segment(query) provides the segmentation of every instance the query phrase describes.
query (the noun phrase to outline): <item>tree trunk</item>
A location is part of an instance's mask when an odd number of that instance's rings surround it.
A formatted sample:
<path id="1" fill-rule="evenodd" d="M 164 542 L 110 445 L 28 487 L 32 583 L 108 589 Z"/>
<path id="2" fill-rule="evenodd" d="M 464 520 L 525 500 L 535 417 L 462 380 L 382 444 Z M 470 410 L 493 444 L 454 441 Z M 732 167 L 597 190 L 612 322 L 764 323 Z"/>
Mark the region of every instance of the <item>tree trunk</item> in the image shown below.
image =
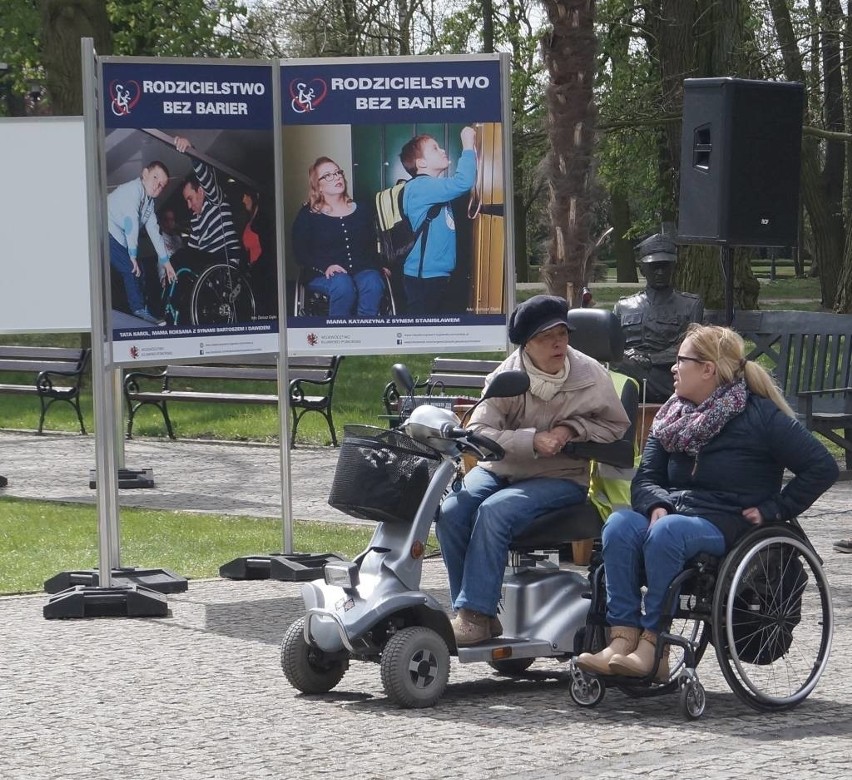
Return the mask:
<path id="1" fill-rule="evenodd" d="M 803 140 L 802 153 L 802 197 L 811 226 L 812 236 L 812 270 L 815 265 L 819 273 L 822 302 L 825 307 L 841 304 L 836 298 L 839 292 L 846 237 L 842 207 L 845 149 L 842 142 L 808 137 Z M 824 90 L 825 122 L 835 129 L 843 129 L 842 87 L 837 35 L 825 30 L 822 37 L 823 68 L 831 68 L 832 74 L 825 72 Z M 787 79 L 806 83 L 802 55 L 798 48 L 786 0 L 770 0 L 769 4 L 782 54 Z M 832 25 L 839 25 L 843 19 L 837 0 L 824 0 L 823 10 Z M 826 164 L 821 165 L 821 151 Z"/>
<path id="2" fill-rule="evenodd" d="M 548 114 L 548 130 L 550 149 L 545 164 L 549 193 L 550 236 L 547 257 L 542 268 L 542 277 L 550 293 L 564 296 L 571 305 L 580 305 L 582 290 L 589 280 L 594 260 L 590 232 L 592 217 L 591 187 L 596 113 L 593 97 L 595 57 L 594 0 L 543 0 L 552 28 L 542 43 L 544 62 L 549 74 L 549 82 L 545 92 Z"/>
<path id="3" fill-rule="evenodd" d="M 81 54 L 80 40 L 85 37 L 93 38 L 96 51 L 101 55 L 111 53 L 111 30 L 104 0 L 41 0 L 43 63 L 46 74 L 46 84 L 54 115 L 70 116 L 83 114 Z"/>

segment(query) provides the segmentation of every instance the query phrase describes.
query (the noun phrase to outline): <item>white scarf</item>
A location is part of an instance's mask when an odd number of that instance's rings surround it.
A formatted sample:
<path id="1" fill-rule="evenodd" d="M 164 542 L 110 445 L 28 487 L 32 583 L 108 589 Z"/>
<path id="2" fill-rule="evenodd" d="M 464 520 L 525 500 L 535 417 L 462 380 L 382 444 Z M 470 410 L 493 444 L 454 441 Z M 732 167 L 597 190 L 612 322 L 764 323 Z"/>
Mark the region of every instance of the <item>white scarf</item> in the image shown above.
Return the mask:
<path id="1" fill-rule="evenodd" d="M 550 374 L 539 370 L 522 352 L 522 359 L 524 367 L 530 378 L 530 393 L 548 403 L 559 390 L 566 379 L 571 368 L 567 356 L 561 370 L 556 374 Z"/>

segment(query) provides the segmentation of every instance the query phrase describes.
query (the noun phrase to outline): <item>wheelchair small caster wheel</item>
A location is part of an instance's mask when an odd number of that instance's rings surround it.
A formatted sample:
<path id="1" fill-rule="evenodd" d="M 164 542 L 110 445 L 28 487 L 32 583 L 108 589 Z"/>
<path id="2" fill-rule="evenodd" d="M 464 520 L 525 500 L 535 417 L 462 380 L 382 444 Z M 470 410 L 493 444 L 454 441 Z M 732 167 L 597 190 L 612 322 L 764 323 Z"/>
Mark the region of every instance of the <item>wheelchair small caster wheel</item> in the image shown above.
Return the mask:
<path id="1" fill-rule="evenodd" d="M 569 694 L 574 703 L 582 707 L 595 707 L 604 699 L 606 688 L 599 678 L 583 675 L 573 677 L 569 690 Z"/>
<path id="2" fill-rule="evenodd" d="M 685 717 L 690 720 L 694 720 L 700 718 L 705 709 L 706 703 L 706 695 L 703 685 L 697 680 L 693 679 L 687 681 L 682 685 L 680 693 L 682 711 Z"/>

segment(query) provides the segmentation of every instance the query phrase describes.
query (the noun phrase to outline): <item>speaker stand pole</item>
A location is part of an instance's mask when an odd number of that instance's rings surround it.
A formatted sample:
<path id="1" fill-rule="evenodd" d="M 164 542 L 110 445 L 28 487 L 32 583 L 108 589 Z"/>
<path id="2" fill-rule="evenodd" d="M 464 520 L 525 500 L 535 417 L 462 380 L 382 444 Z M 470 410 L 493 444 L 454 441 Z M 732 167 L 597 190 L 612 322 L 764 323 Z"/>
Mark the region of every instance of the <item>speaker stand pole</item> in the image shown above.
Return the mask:
<path id="1" fill-rule="evenodd" d="M 725 288 L 725 323 L 728 327 L 732 326 L 734 315 L 734 248 L 725 244 L 720 247 L 720 258 Z"/>

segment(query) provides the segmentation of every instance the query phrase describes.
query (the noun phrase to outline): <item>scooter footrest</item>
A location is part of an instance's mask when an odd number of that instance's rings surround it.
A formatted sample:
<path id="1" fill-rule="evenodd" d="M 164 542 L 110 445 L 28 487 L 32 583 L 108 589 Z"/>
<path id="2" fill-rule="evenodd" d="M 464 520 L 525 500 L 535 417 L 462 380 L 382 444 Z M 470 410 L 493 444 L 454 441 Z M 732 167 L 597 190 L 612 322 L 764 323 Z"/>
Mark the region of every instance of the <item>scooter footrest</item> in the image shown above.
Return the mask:
<path id="1" fill-rule="evenodd" d="M 526 658 L 545 657 L 555 655 L 550 643 L 542 640 L 528 640 L 520 638 L 513 638 L 502 637 L 469 647 L 458 647 L 458 658 L 461 663 L 499 661 L 508 660 L 514 658 Z M 500 652 L 495 656 L 496 651 Z"/>

